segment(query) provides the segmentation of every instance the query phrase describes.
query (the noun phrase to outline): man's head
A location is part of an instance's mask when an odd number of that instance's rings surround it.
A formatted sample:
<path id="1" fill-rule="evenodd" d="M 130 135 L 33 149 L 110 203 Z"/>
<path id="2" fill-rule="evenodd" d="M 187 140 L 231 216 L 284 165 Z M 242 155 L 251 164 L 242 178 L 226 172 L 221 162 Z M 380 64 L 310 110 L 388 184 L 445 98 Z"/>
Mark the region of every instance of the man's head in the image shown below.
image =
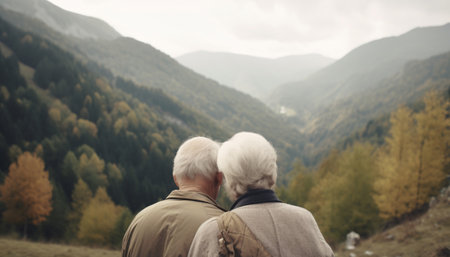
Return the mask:
<path id="1" fill-rule="evenodd" d="M 218 172 L 217 163 L 217 155 L 220 144 L 206 137 L 194 137 L 184 142 L 179 148 L 174 159 L 173 175 L 176 185 L 182 190 L 198 189 L 210 195 L 211 197 L 216 198 L 219 189 L 222 182 L 222 174 Z"/>
<path id="2" fill-rule="evenodd" d="M 218 155 L 217 162 L 219 170 L 224 174 L 227 193 L 232 200 L 236 200 L 240 196 L 244 194 L 251 189 L 272 189 L 275 184 L 277 176 L 277 167 L 276 163 L 277 157 L 275 150 L 271 144 L 262 136 L 258 134 L 249 132 L 241 132 L 236 134 L 227 141 L 223 143 L 219 150 Z"/>

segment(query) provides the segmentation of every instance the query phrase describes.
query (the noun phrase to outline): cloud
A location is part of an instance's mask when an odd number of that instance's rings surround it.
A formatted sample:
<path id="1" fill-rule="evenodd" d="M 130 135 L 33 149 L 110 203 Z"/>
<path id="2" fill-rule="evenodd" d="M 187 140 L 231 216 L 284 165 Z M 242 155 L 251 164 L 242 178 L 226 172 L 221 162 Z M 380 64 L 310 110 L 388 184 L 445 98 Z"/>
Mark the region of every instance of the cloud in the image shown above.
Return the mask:
<path id="1" fill-rule="evenodd" d="M 336 58 L 342 56 L 354 48 L 366 42 L 384 37 L 402 34 L 418 26 L 438 25 L 450 22 L 450 0 L 341 0 L 337 1 L 329 0 L 202 0 L 128 0 L 126 3 L 120 0 L 82 0 L 78 1 L 66 0 L 50 0 L 61 7 L 100 18 L 108 22 L 122 34 L 144 41 L 169 54 L 175 56 L 196 50 L 227 51 L 269 57 L 275 57 L 292 54 L 320 53 Z"/>

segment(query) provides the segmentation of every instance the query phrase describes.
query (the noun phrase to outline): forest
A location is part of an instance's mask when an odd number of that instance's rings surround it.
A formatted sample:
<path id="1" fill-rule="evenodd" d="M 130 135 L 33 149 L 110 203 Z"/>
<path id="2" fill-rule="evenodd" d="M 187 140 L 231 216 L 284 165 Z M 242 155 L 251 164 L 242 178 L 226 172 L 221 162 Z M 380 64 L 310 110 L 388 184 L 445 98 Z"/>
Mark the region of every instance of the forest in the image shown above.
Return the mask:
<path id="1" fill-rule="evenodd" d="M 91 72 L 72 56 L 45 40 L 18 30 L 2 20 L 0 24 L 1 31 L 0 82 L 0 141 L 1 179 L 4 183 L 1 188 L 1 212 L 5 213 L 1 231 L 16 231 L 17 226 L 31 238 L 61 239 L 69 241 L 73 239 L 94 244 L 117 245 L 125 228 L 135 212 L 164 197 L 175 187 L 171 177 L 172 160 L 178 145 L 192 134 L 206 135 L 221 140 L 228 136 L 221 128 L 207 118 L 182 105 L 160 91 L 143 88 L 121 78 L 102 76 Z M 18 204 L 15 192 L 20 192 L 24 200 L 40 195 L 37 185 L 28 190 L 28 186 L 38 182 L 33 176 L 29 167 L 33 167 L 38 162 L 39 171 L 47 182 L 41 189 L 49 198 L 38 206 Z M 25 181 L 14 187 L 13 181 Z M 132 95 L 141 95 L 143 102 Z M 116 235 L 113 239 L 105 235 Z M 105 214 L 110 220 L 104 219 Z"/>
<path id="2" fill-rule="evenodd" d="M 226 140 L 232 133 L 218 122 L 166 94 L 161 90 L 141 86 L 132 81 L 117 76 L 98 64 L 80 60 L 47 40 L 31 33 L 24 32 L 0 20 L 0 176 L 0 211 L 2 218 L 0 232 L 4 234 L 15 233 L 27 238 L 118 248 L 123 234 L 134 214 L 144 207 L 164 198 L 175 186 L 171 177 L 172 161 L 177 148 L 184 140 L 193 135 L 204 135 L 219 140 Z M 284 141 L 284 152 L 299 155 L 295 164 L 281 163 L 283 167 L 294 167 L 278 184 L 277 193 L 282 200 L 306 208 L 312 212 L 327 240 L 333 244 L 340 243 L 351 229 L 366 237 L 384 226 L 426 209 L 429 197 L 437 194 L 449 175 L 449 91 L 429 91 L 422 100 L 407 106 L 401 106 L 392 113 L 386 113 L 368 122 L 365 128 L 344 139 L 315 166 L 304 166 L 300 153 L 301 139 L 293 139 L 291 145 Z M 444 75 L 448 74 L 448 55 L 439 67 L 446 71 L 443 76 L 422 83 L 439 83 L 449 90 L 450 82 Z M 417 66 L 426 73 L 439 68 L 423 65 Z M 243 119 L 250 123 L 245 117 L 227 117 L 237 123 Z M 287 162 L 289 158 L 282 158 L 280 162 Z M 276 126 L 267 122 L 267 128 Z"/>

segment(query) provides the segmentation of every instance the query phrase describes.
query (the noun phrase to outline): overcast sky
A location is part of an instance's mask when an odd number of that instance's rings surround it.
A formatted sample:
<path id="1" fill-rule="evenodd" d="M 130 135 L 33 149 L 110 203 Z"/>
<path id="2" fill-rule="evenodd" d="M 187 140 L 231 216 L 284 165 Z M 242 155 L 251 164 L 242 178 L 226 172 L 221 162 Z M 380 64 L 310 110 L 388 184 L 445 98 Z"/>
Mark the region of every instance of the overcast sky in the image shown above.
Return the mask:
<path id="1" fill-rule="evenodd" d="M 287 55 L 317 53 L 334 58 L 340 58 L 354 48 L 366 42 L 384 37 L 399 35 L 419 26 L 441 25 L 450 22 L 450 0 L 126 0 L 51 0 L 49 1 L 66 10 L 99 18 L 107 22 L 123 35 L 148 43 L 173 57 L 197 50 L 238 53 L 264 57 L 278 57 Z"/>

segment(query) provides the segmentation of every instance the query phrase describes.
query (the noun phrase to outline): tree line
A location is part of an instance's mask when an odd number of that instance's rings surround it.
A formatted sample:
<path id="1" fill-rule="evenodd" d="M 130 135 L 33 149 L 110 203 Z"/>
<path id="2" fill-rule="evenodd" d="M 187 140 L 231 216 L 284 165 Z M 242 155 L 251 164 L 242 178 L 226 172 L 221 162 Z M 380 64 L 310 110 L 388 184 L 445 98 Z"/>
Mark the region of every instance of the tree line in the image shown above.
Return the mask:
<path id="1" fill-rule="evenodd" d="M 305 207 L 313 213 L 326 238 L 333 243 L 339 242 L 345 239 L 345 235 L 351 231 L 355 231 L 364 236 L 368 236 L 387 223 L 398 221 L 426 207 L 430 197 L 437 194 L 442 186 L 446 183 L 445 177 L 450 175 L 449 162 L 449 106 L 448 97 L 444 97 L 435 91 L 426 93 L 420 108 L 415 112 L 406 106 L 402 106 L 390 115 L 388 134 L 384 138 L 384 143 L 379 146 L 366 141 L 354 141 L 343 150 L 334 150 L 321 162 L 317 169 L 313 170 L 307 169 L 299 160 L 291 173 L 292 179 L 287 187 L 279 189 L 279 193 L 283 199 L 293 204 Z M 376 130 L 373 135 L 378 136 Z"/>
<path id="2" fill-rule="evenodd" d="M 87 66 L 51 43 L 35 35 L 23 32 L 0 20 L 0 39 L 2 51 L 0 58 L 0 181 L 2 187 L 0 210 L 3 216 L 0 232 L 18 231 L 36 239 L 54 239 L 104 245 L 116 245 L 132 214 L 164 197 L 175 187 L 171 174 L 173 157 L 179 144 L 190 136 L 199 134 L 222 139 L 228 136 L 218 125 L 168 96 L 160 90 L 146 89 L 131 82 L 108 74 L 103 68 L 91 63 Z M 32 178 L 37 174 L 47 174 L 49 184 L 45 186 L 19 187 L 13 190 L 12 181 L 30 180 L 29 185 L 33 185 L 32 181 L 40 181 Z M 38 202 L 35 209 L 28 201 L 32 199 L 46 201 Z M 39 163 L 33 170 L 25 163 Z M 89 192 L 84 196 L 80 196 L 80 191 Z M 45 194 L 36 188 L 46 189 Z M 144 94 L 145 98 L 139 98 L 135 96 Z M 14 176 L 18 169 L 21 176 Z M 34 215 L 41 217 L 37 221 Z"/>

